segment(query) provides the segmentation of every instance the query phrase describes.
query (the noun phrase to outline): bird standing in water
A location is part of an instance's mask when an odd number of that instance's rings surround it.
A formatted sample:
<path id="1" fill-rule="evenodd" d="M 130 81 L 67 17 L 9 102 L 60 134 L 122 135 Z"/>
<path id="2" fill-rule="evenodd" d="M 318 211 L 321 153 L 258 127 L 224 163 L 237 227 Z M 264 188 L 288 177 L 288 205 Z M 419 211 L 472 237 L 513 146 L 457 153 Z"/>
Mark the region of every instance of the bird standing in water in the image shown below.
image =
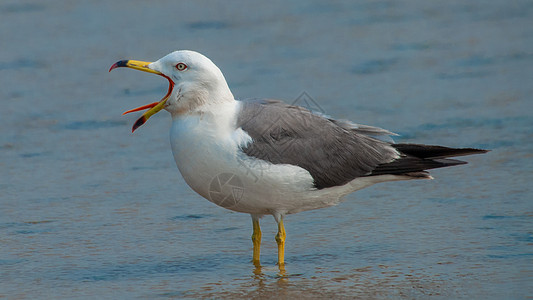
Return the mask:
<path id="1" fill-rule="evenodd" d="M 283 223 L 284 215 L 335 205 L 342 201 L 343 196 L 358 190 L 380 182 L 432 178 L 426 170 L 457 165 L 467 163 L 449 157 L 483 153 L 487 150 L 414 144 L 396 144 L 386 138 L 394 133 L 380 128 L 331 119 L 297 106 L 288 105 L 276 100 L 256 99 L 249 101 L 239 101 L 235 99 L 221 71 L 210 59 L 194 51 L 183 50 L 173 52 L 154 62 L 123 60 L 111 66 L 110 71 L 116 68 L 125 67 L 160 75 L 169 81 L 168 93 L 159 101 L 126 112 L 147 110 L 133 126 L 133 131 L 146 122 L 151 116 L 164 109 L 170 113 L 173 121 L 170 132 L 171 147 L 178 168 L 188 185 L 199 194 L 211 202 L 231 210 L 251 214 L 253 228 L 253 264 L 260 266 L 261 231 L 258 220 L 264 215 L 273 215 L 278 225 L 276 239 L 278 246 L 278 265 L 282 271 L 284 267 L 284 248 L 286 235 Z"/>

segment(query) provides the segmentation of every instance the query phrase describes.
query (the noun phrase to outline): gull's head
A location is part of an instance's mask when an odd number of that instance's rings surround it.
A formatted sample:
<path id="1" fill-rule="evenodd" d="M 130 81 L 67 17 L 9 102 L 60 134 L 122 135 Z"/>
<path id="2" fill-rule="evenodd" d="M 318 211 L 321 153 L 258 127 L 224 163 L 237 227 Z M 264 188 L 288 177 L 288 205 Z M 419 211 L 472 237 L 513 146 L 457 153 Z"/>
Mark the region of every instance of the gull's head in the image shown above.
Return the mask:
<path id="1" fill-rule="evenodd" d="M 184 114 L 195 111 L 203 106 L 213 104 L 230 101 L 234 101 L 233 96 L 220 69 L 208 58 L 201 54 L 193 51 L 185 50 L 182 50 L 173 52 L 154 62 L 149 62 L 133 60 L 122 60 L 112 65 L 109 71 L 119 67 L 126 67 L 159 75 L 167 79 L 169 83 L 169 87 L 167 93 L 159 102 L 155 102 L 126 112 L 124 114 L 145 109 L 149 109 L 137 121 L 134 125 L 132 131 L 135 131 L 138 127 L 142 125 L 153 115 L 163 109 L 167 110 L 172 114 Z"/>

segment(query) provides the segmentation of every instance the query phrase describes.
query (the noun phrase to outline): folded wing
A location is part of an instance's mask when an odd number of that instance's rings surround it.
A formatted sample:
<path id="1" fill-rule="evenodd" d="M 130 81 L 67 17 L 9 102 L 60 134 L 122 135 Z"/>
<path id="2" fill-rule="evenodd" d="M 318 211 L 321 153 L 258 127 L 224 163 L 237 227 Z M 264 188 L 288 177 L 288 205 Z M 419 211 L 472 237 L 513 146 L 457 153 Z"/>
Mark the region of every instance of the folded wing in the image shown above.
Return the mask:
<path id="1" fill-rule="evenodd" d="M 343 185 L 358 177 L 390 174 L 417 177 L 430 177 L 424 170 L 462 164 L 466 162 L 446 158 L 448 157 L 486 152 L 485 150 L 471 149 L 456 149 L 439 146 L 433 146 L 414 144 L 395 144 L 382 140 L 379 136 L 393 134 L 381 128 L 355 124 L 345 121 L 338 121 L 315 114 L 302 107 L 288 105 L 282 102 L 273 100 L 256 100 L 243 102 L 236 126 L 241 128 L 251 136 L 252 141 L 241 150 L 246 154 L 276 164 L 287 164 L 296 165 L 308 171 L 313 178 L 315 187 L 319 189 Z"/>

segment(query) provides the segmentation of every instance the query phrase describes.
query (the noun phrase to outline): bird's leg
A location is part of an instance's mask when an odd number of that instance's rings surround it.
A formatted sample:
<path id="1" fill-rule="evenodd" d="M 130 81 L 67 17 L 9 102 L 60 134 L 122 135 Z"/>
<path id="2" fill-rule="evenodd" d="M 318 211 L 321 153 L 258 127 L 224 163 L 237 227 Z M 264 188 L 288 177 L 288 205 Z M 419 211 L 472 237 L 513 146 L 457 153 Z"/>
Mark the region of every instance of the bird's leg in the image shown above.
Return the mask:
<path id="1" fill-rule="evenodd" d="M 257 216 L 252 215 L 253 227 L 252 241 L 253 243 L 253 264 L 257 267 L 261 266 L 260 265 L 260 252 L 261 236 L 261 232 L 259 222 L 259 217 Z"/>
<path id="2" fill-rule="evenodd" d="M 280 268 L 280 269 L 284 268 L 284 251 L 285 241 L 286 235 L 283 223 L 283 218 L 281 215 L 279 218 L 279 221 L 277 217 L 276 220 L 278 223 L 278 232 L 275 238 L 277 242 L 278 246 L 278 264 Z"/>

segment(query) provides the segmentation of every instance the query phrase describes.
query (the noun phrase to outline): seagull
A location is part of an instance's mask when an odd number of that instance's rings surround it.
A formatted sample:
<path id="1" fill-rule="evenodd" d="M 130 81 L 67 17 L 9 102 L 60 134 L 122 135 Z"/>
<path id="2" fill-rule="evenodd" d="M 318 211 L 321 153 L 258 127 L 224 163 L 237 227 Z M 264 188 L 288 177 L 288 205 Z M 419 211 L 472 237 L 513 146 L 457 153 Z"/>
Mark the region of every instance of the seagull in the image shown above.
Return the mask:
<path id="1" fill-rule="evenodd" d="M 457 156 L 484 153 L 489 150 L 469 148 L 452 148 L 433 145 L 394 143 L 390 137 L 396 134 L 384 129 L 335 119 L 301 107 L 270 99 L 235 100 L 222 72 L 209 58 L 195 51 L 181 50 L 173 52 L 154 62 L 131 60 L 121 60 L 112 65 L 109 71 L 121 67 L 125 67 L 159 75 L 167 79 L 169 84 L 167 94 L 159 101 L 130 110 L 123 114 L 146 110 L 133 126 L 132 132 L 145 123 L 151 116 L 164 109 L 173 117 L 170 132 L 171 147 L 176 164 L 186 183 L 197 193 L 211 202 L 230 210 L 250 214 L 252 221 L 253 265 L 260 267 L 261 232 L 259 221 L 263 215 L 272 215 L 277 223 L 278 267 L 283 271 L 286 234 L 283 222 L 285 215 L 332 206 L 341 202 L 346 195 L 377 183 L 402 180 L 433 179 L 427 170 L 464 164 L 467 162 L 448 158 Z"/>

